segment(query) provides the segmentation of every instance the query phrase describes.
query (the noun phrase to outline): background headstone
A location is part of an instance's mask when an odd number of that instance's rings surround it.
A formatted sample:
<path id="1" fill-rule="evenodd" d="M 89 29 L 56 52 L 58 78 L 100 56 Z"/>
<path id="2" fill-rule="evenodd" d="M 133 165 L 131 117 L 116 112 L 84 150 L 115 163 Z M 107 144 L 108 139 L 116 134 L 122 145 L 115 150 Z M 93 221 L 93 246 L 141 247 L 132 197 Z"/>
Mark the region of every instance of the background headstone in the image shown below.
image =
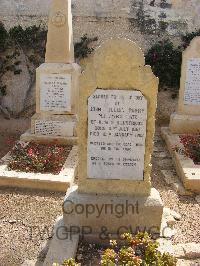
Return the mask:
<path id="1" fill-rule="evenodd" d="M 63 144 L 73 144 L 77 142 L 76 126 L 77 120 L 78 82 L 79 83 L 80 68 L 74 61 L 74 53 L 73 42 L 72 25 L 71 0 L 53 0 L 52 5 L 50 10 L 47 39 L 45 61 L 36 71 L 36 114 L 32 117 L 31 126 L 31 133 L 28 132 L 20 138 L 25 141 L 35 140 L 41 142 L 48 142 L 57 140 Z"/>
<path id="2" fill-rule="evenodd" d="M 180 85 L 178 107 L 177 113 L 172 114 L 170 124 L 170 129 L 172 133 L 198 133 L 200 129 L 200 69 L 200 37 L 195 37 L 192 41 L 187 49 L 183 52 L 182 61 L 182 65 Z"/>

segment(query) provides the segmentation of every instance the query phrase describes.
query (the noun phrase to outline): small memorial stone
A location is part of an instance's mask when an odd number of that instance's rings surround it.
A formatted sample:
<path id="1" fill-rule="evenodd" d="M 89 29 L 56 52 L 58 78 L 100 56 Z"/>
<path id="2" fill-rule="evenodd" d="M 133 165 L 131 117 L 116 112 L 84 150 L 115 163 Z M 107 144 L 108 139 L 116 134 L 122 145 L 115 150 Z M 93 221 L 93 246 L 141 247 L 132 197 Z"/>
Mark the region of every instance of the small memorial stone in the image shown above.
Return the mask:
<path id="1" fill-rule="evenodd" d="M 71 122 L 58 121 L 54 121 L 48 120 L 50 121 L 40 120 L 36 120 L 35 123 L 35 134 L 41 135 L 52 136 L 73 136 L 73 134 L 74 122 L 69 123 Z"/>

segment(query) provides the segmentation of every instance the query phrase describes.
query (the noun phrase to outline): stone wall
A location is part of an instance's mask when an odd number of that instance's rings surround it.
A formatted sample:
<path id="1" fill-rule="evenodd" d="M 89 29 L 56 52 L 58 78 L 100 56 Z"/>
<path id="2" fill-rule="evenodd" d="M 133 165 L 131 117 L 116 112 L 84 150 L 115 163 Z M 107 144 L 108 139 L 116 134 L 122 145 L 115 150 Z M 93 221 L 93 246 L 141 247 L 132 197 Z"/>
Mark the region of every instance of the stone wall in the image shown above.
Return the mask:
<path id="1" fill-rule="evenodd" d="M 160 38 L 171 37 L 174 41 L 179 40 L 180 34 L 200 28 L 200 16 L 198 15 L 200 11 L 200 0 L 72 0 L 72 7 L 74 19 L 74 35 L 75 41 L 86 32 L 91 36 L 98 36 L 100 40 L 107 39 L 111 37 L 123 36 L 138 42 L 141 47 L 145 49 Z M 0 0 L 0 18 L 5 24 L 7 28 L 20 24 L 25 27 L 35 24 L 41 24 L 46 26 L 48 11 L 51 0 Z"/>

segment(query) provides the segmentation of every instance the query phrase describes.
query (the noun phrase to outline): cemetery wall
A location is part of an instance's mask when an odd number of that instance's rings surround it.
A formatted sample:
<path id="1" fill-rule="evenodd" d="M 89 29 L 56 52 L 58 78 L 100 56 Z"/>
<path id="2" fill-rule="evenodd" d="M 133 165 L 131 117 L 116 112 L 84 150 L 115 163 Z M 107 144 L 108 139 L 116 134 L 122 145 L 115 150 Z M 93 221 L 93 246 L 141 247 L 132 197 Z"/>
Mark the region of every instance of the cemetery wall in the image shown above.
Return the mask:
<path id="1" fill-rule="evenodd" d="M 198 15 L 200 11 L 200 4 L 199 0 L 112 0 L 72 0 L 72 8 L 74 19 L 74 25 L 75 41 L 81 37 L 85 32 L 92 36 L 97 35 L 101 41 L 102 40 L 117 36 L 126 37 L 135 41 L 136 40 L 143 49 L 147 48 L 153 41 L 157 41 L 157 36 L 162 37 L 168 35 L 174 39 L 172 40 L 179 40 L 180 34 L 189 31 L 200 28 L 200 18 Z M 0 18 L 5 24 L 7 28 L 13 27 L 15 25 L 20 24 L 24 26 L 28 26 L 41 23 L 46 26 L 48 10 L 51 0 L 0 0 Z"/>

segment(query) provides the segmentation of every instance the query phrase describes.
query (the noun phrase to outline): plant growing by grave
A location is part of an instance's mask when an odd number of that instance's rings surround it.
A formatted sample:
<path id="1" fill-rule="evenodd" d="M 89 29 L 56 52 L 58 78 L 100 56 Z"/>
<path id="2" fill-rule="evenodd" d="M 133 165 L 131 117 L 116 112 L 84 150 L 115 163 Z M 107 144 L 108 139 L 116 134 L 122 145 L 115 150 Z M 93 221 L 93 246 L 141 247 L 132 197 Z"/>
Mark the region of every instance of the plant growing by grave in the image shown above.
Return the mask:
<path id="1" fill-rule="evenodd" d="M 135 236 L 128 233 L 124 233 L 122 237 L 124 241 L 124 244 L 121 248 L 116 241 L 111 241 L 111 248 L 106 249 L 102 257 L 101 264 L 103 266 L 118 266 L 116 265 L 124 266 L 122 265 L 143 266 L 176 266 L 176 259 L 168 253 L 161 254 L 161 253 L 158 249 L 159 244 L 155 241 L 151 239 L 150 235 L 147 233 L 139 233 Z"/>
<path id="2" fill-rule="evenodd" d="M 87 57 L 94 51 L 94 48 L 92 47 L 91 46 L 92 43 L 97 41 L 98 39 L 97 37 L 91 38 L 88 37 L 86 33 L 85 35 L 82 36 L 80 42 L 75 43 L 74 47 L 75 53 L 75 58 L 79 60 Z"/>
<path id="3" fill-rule="evenodd" d="M 44 173 L 59 174 L 63 166 L 72 147 L 70 146 L 65 146 L 54 144 L 44 145 L 31 142 L 27 145 L 25 145 L 19 142 L 14 147 L 11 152 L 11 157 L 10 161 L 8 165 L 9 170 L 13 170 L 27 172 Z"/>
<path id="4" fill-rule="evenodd" d="M 121 245 L 115 240 L 110 241 L 111 247 L 106 249 L 101 256 L 101 260 L 100 265 L 105 266 L 164 266 L 175 266 L 178 260 L 171 255 L 167 253 L 162 254 L 158 249 L 159 245 L 157 241 L 151 239 L 150 235 L 147 233 L 141 233 L 141 232 L 134 236 L 129 233 L 126 233 L 121 236 L 123 241 L 123 246 Z M 53 264 L 53 266 L 77 266 L 81 265 L 75 262 L 77 261 L 73 260 L 67 260 L 61 265 L 57 264 Z"/>
<path id="5" fill-rule="evenodd" d="M 10 40 L 15 44 L 13 45 L 18 46 L 23 49 L 23 50 L 31 62 L 37 67 L 43 61 L 45 53 L 45 47 L 47 35 L 47 31 L 43 28 L 40 26 L 35 26 L 28 27 L 24 29 L 19 25 L 14 27 L 9 30 L 9 34 Z M 32 54 L 26 52 L 29 51 L 32 50 Z"/>
<path id="6" fill-rule="evenodd" d="M 180 48 L 175 48 L 173 44 L 170 40 L 165 40 L 159 42 L 151 47 L 149 51 L 147 53 L 145 57 L 146 59 L 146 64 L 151 66 L 154 74 L 159 78 L 160 83 L 160 87 L 166 86 L 166 87 L 178 89 L 179 88 L 181 69 L 182 56 L 182 52 Z"/>
<path id="7" fill-rule="evenodd" d="M 185 156 L 191 158 L 195 164 L 200 165 L 200 134 L 196 134 L 198 135 L 180 135 L 180 142 L 181 142 L 183 146 L 183 150 L 182 151 Z M 179 152 L 179 148 L 176 147 L 175 149 L 178 153 Z"/>

